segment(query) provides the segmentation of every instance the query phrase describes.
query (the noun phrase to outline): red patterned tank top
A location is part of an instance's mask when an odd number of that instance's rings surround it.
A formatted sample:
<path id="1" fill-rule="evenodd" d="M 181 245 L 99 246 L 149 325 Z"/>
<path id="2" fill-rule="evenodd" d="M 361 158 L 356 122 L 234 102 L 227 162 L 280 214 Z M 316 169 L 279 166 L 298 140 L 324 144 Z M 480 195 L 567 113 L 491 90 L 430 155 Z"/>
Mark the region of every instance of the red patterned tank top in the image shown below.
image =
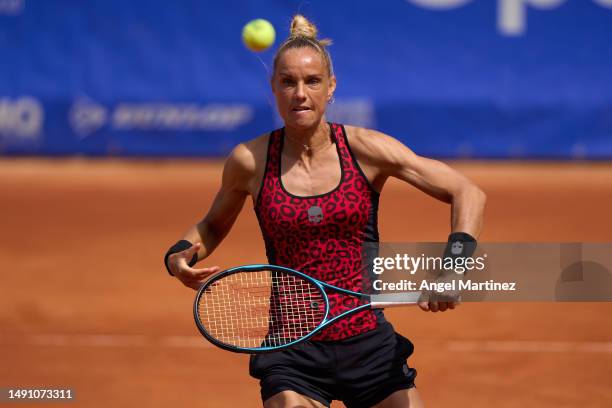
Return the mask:
<path id="1" fill-rule="evenodd" d="M 358 292 L 369 291 L 368 274 L 364 269 L 362 251 L 364 242 L 378 242 L 377 214 L 379 195 L 371 186 L 359 166 L 349 146 L 344 127 L 339 124 L 330 124 L 341 168 L 341 179 L 336 188 L 326 193 L 313 196 L 297 196 L 290 193 L 284 188 L 281 178 L 281 160 L 284 138 L 284 129 L 275 130 L 270 134 L 265 172 L 255 207 L 255 211 L 262 231 L 269 263 L 296 269 L 324 282 Z M 350 337 L 376 328 L 378 313 L 365 309 L 342 319 L 313 336 L 313 340 L 337 340 Z M 330 318 L 355 307 L 354 298 L 333 292 L 330 297 Z"/>

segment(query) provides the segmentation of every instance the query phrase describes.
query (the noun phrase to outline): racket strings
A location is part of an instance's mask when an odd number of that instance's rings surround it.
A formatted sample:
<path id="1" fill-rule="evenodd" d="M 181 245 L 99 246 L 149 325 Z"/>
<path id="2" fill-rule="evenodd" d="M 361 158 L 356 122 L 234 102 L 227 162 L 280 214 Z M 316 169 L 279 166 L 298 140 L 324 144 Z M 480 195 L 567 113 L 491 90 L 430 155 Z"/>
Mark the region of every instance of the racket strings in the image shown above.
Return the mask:
<path id="1" fill-rule="evenodd" d="M 320 289 L 313 283 L 297 275 L 275 270 L 274 271 L 238 272 L 217 280 L 205 290 L 199 300 L 198 311 L 200 322 L 210 336 L 225 344 L 242 348 L 253 348 L 281 346 L 306 336 L 320 324 L 325 317 L 325 299 Z"/>

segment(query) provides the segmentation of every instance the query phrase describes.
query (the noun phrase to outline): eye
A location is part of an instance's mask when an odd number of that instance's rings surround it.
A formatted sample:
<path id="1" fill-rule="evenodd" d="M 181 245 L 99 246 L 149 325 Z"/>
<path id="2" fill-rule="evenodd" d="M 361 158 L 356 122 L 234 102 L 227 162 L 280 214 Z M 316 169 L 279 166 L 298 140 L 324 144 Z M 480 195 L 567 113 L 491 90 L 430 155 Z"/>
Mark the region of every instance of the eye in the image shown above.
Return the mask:
<path id="1" fill-rule="evenodd" d="M 317 85 L 321 83 L 321 79 L 317 77 L 311 77 L 313 78 L 309 78 L 307 82 L 308 85 Z"/>
<path id="2" fill-rule="evenodd" d="M 281 80 L 281 84 L 285 85 L 290 86 L 295 84 L 295 81 L 293 79 L 289 78 L 282 78 Z"/>

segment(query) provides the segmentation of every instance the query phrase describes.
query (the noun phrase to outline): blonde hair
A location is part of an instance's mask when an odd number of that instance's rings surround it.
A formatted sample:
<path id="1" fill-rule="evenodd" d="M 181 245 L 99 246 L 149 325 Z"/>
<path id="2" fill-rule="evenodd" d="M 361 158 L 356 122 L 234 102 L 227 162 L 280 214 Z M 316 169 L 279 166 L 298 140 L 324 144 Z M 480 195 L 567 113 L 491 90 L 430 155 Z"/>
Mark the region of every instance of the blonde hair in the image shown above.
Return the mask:
<path id="1" fill-rule="evenodd" d="M 329 76 L 334 76 L 331 58 L 326 48 L 333 43 L 330 39 L 317 39 L 318 30 L 315 25 L 302 15 L 298 14 L 293 17 L 290 27 L 290 35 L 279 47 L 274 57 L 273 66 L 273 73 L 276 73 L 277 64 L 280 57 L 286 50 L 294 48 L 302 48 L 309 47 L 315 49 L 322 57 L 327 68 Z"/>

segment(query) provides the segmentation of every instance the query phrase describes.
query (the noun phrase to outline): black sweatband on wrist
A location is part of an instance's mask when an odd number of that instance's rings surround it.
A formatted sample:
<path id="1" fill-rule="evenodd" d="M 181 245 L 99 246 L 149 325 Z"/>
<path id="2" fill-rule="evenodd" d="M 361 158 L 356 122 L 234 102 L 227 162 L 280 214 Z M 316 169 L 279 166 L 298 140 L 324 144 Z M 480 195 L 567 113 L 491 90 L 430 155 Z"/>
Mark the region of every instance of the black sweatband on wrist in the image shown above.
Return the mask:
<path id="1" fill-rule="evenodd" d="M 449 235 L 443 256 L 443 262 L 444 266 L 440 272 L 432 279 L 433 282 L 446 284 L 451 283 L 458 279 L 462 280 L 467 271 L 465 268 L 459 273 L 455 267 L 465 265 L 465 258 L 471 258 L 476 249 L 477 243 L 476 239 L 469 234 L 462 232 L 454 232 Z M 456 302 L 460 301 L 460 292 L 454 290 L 445 290 L 443 293 L 433 292 L 427 294 L 426 300 L 432 302 Z M 450 268 L 446 266 L 448 261 L 452 261 Z M 464 258 L 461 264 L 458 263 L 460 258 Z"/>
<path id="2" fill-rule="evenodd" d="M 164 258 L 164 263 L 169 274 L 174 276 L 170 269 L 168 265 L 168 260 L 169 256 L 175 253 L 181 252 L 192 247 L 193 245 L 192 243 L 186 240 L 180 240 L 169 248 Z M 194 266 L 197 262 L 198 258 L 197 252 L 188 263 L 190 267 Z"/>
<path id="3" fill-rule="evenodd" d="M 477 240 L 469 234 L 462 232 L 454 232 L 449 235 L 447 244 L 445 248 L 444 254 L 444 258 L 463 258 L 472 257 L 476 249 L 477 244 Z"/>

